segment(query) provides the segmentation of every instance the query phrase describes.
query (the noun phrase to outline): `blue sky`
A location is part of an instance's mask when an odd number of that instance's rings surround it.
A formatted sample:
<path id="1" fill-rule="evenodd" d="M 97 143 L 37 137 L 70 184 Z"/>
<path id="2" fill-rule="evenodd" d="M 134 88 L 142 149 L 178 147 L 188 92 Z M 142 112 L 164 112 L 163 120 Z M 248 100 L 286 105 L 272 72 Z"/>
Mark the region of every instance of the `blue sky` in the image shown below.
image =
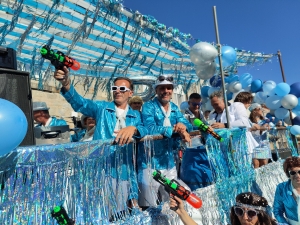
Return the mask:
<path id="1" fill-rule="evenodd" d="M 194 38 L 198 38 L 202 41 L 212 42 L 216 41 L 214 26 L 213 11 L 213 6 L 217 6 L 217 12 L 220 38 L 221 44 L 225 44 L 235 48 L 241 49 L 253 52 L 272 53 L 276 53 L 278 49 L 281 51 L 284 70 L 287 83 L 290 84 L 300 81 L 300 71 L 299 67 L 300 63 L 300 1 L 296 0 L 253 0 L 249 1 L 241 0 L 147 0 L 123 0 L 124 6 L 140 12 L 145 15 L 150 15 L 168 27 L 178 28 L 182 33 L 191 33 Z M 275 56 L 271 62 L 261 65 L 256 65 L 248 67 L 240 67 L 238 75 L 240 75 L 246 72 L 250 73 L 254 79 L 268 80 L 272 80 L 278 83 L 282 82 L 282 78 L 279 63 Z"/>

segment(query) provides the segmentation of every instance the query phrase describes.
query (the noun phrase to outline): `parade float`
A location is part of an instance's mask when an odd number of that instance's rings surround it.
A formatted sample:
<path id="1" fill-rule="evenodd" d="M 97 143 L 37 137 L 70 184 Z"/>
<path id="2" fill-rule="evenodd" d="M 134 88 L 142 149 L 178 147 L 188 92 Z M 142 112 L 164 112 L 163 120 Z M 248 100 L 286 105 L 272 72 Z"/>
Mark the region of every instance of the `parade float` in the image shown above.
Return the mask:
<path id="1" fill-rule="evenodd" d="M 249 74 L 236 75 L 240 66 L 265 64 L 278 55 L 258 53 L 201 41 L 172 27 L 168 28 L 153 17 L 127 8 L 119 1 L 82 0 L 56 1 L 2 1 L 0 12 L 0 45 L 17 51 L 17 70 L 28 72 L 31 80 L 37 81 L 39 90 L 50 83 L 60 87 L 53 79 L 54 68 L 40 50 L 45 46 L 71 57 L 80 63 L 80 67 L 72 71 L 72 81 L 74 86 L 78 85 L 94 91 L 93 100 L 99 92 L 107 92 L 109 97 L 109 88 L 114 78 L 120 76 L 128 76 L 138 85 L 146 85 L 145 90 L 140 94 L 146 102 L 154 95 L 152 85 L 160 74 L 172 74 L 186 94 L 192 84 L 198 83 L 204 104 L 203 109 L 212 109 L 207 96 L 221 88 L 225 89 L 225 99 L 230 100 L 241 90 L 252 91 L 255 102 L 266 105 L 270 110 L 268 117 L 294 126 L 268 130 L 277 160 L 255 171 L 247 157 L 246 131 L 244 128 L 222 129 L 216 132 L 225 140 L 221 142 L 211 135 L 207 135 L 206 148 L 210 163 L 214 170 L 214 183 L 208 187 L 196 189 L 193 193 L 202 200 L 202 207 L 198 210 L 187 204 L 187 210 L 198 223 L 203 225 L 227 224 L 230 207 L 234 204 L 234 196 L 243 191 L 254 191 L 266 197 L 269 202 L 273 202 L 275 188 L 277 184 L 287 179 L 282 169 L 281 151 L 288 151 L 291 155 L 298 156 L 298 151 L 295 136 L 300 134 L 300 83 L 288 84 L 284 82 L 277 84 L 273 81 L 265 82 Z M 117 198 L 113 190 L 109 175 L 112 161 L 118 165 L 122 165 L 122 157 L 112 157 L 123 154 L 117 146 L 115 154 L 111 154 L 110 147 L 114 140 L 90 141 L 92 142 L 33 146 L 19 146 L 31 125 L 26 120 L 26 116 L 12 102 L 0 98 L 0 133 L 1 137 L 0 164 L 0 224 L 56 224 L 55 215 L 67 216 L 75 220 L 75 224 L 180 224 L 176 214 L 170 210 L 167 203 L 151 207 L 144 211 L 128 210 L 114 222 L 110 222 L 110 212 L 117 212 Z M 156 136 L 148 136 L 141 140 L 132 140 L 133 149 L 142 142 L 145 150 L 150 152 L 154 141 L 164 137 Z M 7 84 L 0 84 L 0 95 L 6 91 Z M 122 193 L 122 187 L 117 185 L 118 192 Z M 13 123 L 15 128 L 10 128 Z"/>

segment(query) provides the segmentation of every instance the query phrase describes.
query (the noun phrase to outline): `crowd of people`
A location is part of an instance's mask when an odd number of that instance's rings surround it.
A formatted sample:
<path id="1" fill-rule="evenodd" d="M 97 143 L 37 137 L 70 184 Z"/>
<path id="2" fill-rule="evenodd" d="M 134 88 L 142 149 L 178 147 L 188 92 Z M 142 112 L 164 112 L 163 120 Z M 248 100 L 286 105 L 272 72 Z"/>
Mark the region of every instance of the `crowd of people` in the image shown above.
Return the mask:
<path id="1" fill-rule="evenodd" d="M 240 92 L 236 97 L 233 103 L 228 103 L 229 117 L 226 117 L 223 94 L 220 90 L 211 94 L 210 99 L 213 111 L 201 111 L 201 97 L 198 93 L 194 93 L 189 96 L 188 103 L 189 107 L 182 113 L 178 107 L 171 101 L 175 84 L 172 76 L 160 75 L 155 84 L 156 97 L 144 103 L 140 97 L 134 95 L 132 81 L 126 77 L 117 77 L 111 87 L 113 95 L 113 101 L 93 101 L 82 97 L 71 84 L 68 70 L 65 66 L 62 70 L 56 70 L 54 76 L 62 85 L 61 94 L 75 111 L 83 114 L 81 121 L 83 129 L 71 136 L 71 141 L 75 142 L 79 141 L 104 140 L 113 139 L 130 157 L 125 157 L 123 162 L 130 170 L 122 171 L 121 182 L 124 187 L 129 207 L 143 207 L 156 206 L 158 202 L 162 202 L 170 200 L 170 204 L 179 206 L 176 211 L 185 224 L 197 224 L 185 213 L 182 201 L 176 197 L 170 198 L 169 193 L 160 188 L 160 183 L 153 182 L 151 174 L 156 169 L 160 170 L 162 174 L 170 179 L 178 179 L 178 168 L 176 164 L 177 152 L 180 146 L 180 141 L 190 144 L 192 138 L 188 132 L 198 128 L 193 127 L 193 121 L 197 118 L 205 122 L 214 129 L 240 127 L 248 128 L 246 134 L 248 146 L 248 153 L 255 169 L 266 164 L 271 156 L 271 152 L 266 131 L 260 128 L 268 129 L 272 124 L 263 122 L 265 118 L 261 110 L 262 106 L 256 103 L 252 103 L 254 97 L 248 92 Z M 290 180 L 285 184 L 280 184 L 277 189 L 274 206 L 274 215 L 281 224 L 288 224 L 294 221 L 299 225 L 297 207 L 300 203 L 300 162 L 293 158 L 291 162 L 287 160 L 284 169 Z M 263 198 L 252 193 L 242 193 L 236 197 L 236 205 L 232 207 L 230 216 L 232 224 L 275 224 L 273 220 L 264 212 L 269 203 Z M 168 138 L 155 141 L 151 154 L 151 163 L 147 162 L 147 153 L 142 148 L 137 152 L 138 172 L 138 184 L 127 184 L 135 172 L 132 161 L 133 155 L 132 147 L 123 145 L 130 143 L 132 138 L 142 138 L 148 135 L 159 135 Z M 46 102 L 33 102 L 34 120 L 41 126 L 53 126 L 66 125 L 65 121 L 50 116 Z M 112 179 L 120 182 L 117 169 L 112 166 Z M 251 113 L 249 118 L 248 109 Z"/>

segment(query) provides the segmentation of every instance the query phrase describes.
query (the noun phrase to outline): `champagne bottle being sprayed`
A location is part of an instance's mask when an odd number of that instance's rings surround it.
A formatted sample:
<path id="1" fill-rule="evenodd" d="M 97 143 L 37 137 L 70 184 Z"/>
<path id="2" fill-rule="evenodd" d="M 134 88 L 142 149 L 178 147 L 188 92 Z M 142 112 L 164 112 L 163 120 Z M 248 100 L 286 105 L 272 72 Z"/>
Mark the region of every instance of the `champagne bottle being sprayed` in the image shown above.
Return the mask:
<path id="1" fill-rule="evenodd" d="M 173 179 L 171 180 L 162 175 L 160 171 L 159 170 L 155 170 L 152 175 L 155 180 L 164 186 L 165 190 L 170 193 L 178 197 L 183 200 L 185 200 L 192 206 L 197 209 L 201 208 L 202 204 L 202 200 L 199 197 L 187 190 L 182 186 L 175 180 Z M 175 210 L 177 209 L 172 209 Z"/>
<path id="2" fill-rule="evenodd" d="M 203 123 L 204 122 L 199 119 L 195 119 L 194 121 L 194 125 L 200 129 L 201 130 L 212 135 L 215 138 L 221 142 L 225 140 L 215 132 L 214 132 L 212 128 Z"/>

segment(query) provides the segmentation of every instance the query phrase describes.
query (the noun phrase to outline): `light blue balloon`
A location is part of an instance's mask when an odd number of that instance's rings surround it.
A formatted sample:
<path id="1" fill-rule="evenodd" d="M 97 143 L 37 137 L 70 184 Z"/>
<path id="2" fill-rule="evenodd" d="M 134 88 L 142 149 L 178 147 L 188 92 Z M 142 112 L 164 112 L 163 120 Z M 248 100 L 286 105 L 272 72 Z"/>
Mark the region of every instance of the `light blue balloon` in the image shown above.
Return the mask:
<path id="1" fill-rule="evenodd" d="M 266 93 L 262 92 L 257 92 L 254 97 L 254 102 L 261 104 L 265 104 L 266 100 L 268 97 Z"/>
<path id="2" fill-rule="evenodd" d="M 272 96 L 275 94 L 275 90 L 276 84 L 274 81 L 268 80 L 270 81 L 266 81 L 263 85 L 263 90 L 267 95 Z"/>
<path id="3" fill-rule="evenodd" d="M 274 90 L 276 95 L 280 96 L 284 96 L 288 94 L 289 94 L 290 90 L 290 86 L 286 83 L 280 83 L 276 85 L 275 90 Z"/>
<path id="4" fill-rule="evenodd" d="M 294 108 L 292 110 L 293 113 L 297 115 L 295 116 L 300 116 L 300 98 L 298 98 L 298 105 Z"/>
<path id="5" fill-rule="evenodd" d="M 181 103 L 180 106 L 180 110 L 184 111 L 185 110 L 190 107 L 189 106 L 189 105 L 187 101 L 185 101 Z"/>
<path id="6" fill-rule="evenodd" d="M 282 97 L 280 96 L 274 95 L 269 97 L 268 97 L 265 102 L 266 106 L 270 109 L 273 110 L 277 109 L 281 107 L 281 101 Z"/>
<path id="7" fill-rule="evenodd" d="M 287 109 L 283 108 L 279 108 L 275 110 L 275 117 L 279 119 L 284 119 L 289 116 L 289 111 Z"/>
<path id="8" fill-rule="evenodd" d="M 240 77 L 240 83 L 242 84 L 242 88 L 245 88 L 249 86 L 252 82 L 252 75 L 248 73 L 244 73 L 246 74 L 242 74 Z"/>
<path id="9" fill-rule="evenodd" d="M 300 126 L 298 125 L 294 125 L 290 128 L 290 132 L 294 135 L 300 135 Z"/>
<path id="10" fill-rule="evenodd" d="M 208 91 L 210 88 L 210 86 L 203 86 L 201 89 L 201 94 L 203 98 L 205 97 L 209 97 L 208 92 Z"/>
<path id="11" fill-rule="evenodd" d="M 239 76 L 235 74 L 230 74 L 229 76 L 224 78 L 225 82 L 226 83 L 230 83 L 234 81 L 239 81 Z"/>
<path id="12" fill-rule="evenodd" d="M 208 91 L 208 93 L 209 97 L 212 93 L 220 90 L 220 88 L 216 87 L 210 87 Z"/>
<path id="13" fill-rule="evenodd" d="M 27 120 L 22 110 L 17 106 L 11 102 L 0 98 L 0 144 L 1 142 L 0 151 L 0 156 L 1 156 L 8 153 L 17 147 L 21 143 L 25 136 L 27 131 L 28 125 Z"/>
<path id="14" fill-rule="evenodd" d="M 233 47 L 227 46 L 222 46 L 221 49 L 222 65 L 224 67 L 228 67 L 235 63 L 235 62 L 237 58 L 237 54 Z M 217 57 L 216 56 L 215 61 L 218 67 L 220 67 L 219 58 Z"/>

